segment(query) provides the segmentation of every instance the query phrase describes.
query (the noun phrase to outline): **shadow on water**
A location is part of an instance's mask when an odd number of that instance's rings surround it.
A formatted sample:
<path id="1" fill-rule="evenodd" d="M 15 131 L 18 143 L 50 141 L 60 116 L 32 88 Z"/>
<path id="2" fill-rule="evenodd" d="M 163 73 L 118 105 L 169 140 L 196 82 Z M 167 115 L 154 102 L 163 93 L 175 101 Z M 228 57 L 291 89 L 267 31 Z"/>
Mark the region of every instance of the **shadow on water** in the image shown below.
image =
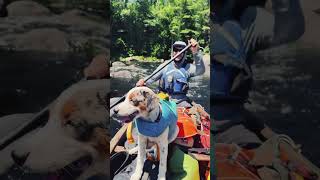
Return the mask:
<path id="1" fill-rule="evenodd" d="M 81 70 L 88 63 L 83 56 L 71 54 L 60 54 L 41 52 L 16 52 L 0 51 L 1 62 L 0 63 L 0 85 L 0 116 L 16 113 L 36 112 L 51 102 L 66 88 L 81 78 L 82 74 Z"/>

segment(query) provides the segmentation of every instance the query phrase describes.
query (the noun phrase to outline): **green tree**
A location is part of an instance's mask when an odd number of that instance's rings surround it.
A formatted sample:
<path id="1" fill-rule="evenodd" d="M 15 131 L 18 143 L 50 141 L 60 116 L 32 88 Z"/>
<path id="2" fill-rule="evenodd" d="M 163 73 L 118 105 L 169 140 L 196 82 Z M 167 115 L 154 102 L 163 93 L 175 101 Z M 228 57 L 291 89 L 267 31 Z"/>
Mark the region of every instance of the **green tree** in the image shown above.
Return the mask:
<path id="1" fill-rule="evenodd" d="M 159 58 L 169 58 L 171 45 L 176 40 L 184 40 L 194 38 L 198 40 L 201 46 L 205 47 L 208 46 L 209 26 L 209 0 L 203 0 L 151 0 L 147 1 L 143 0 L 129 1 L 129 2 L 117 0 L 119 1 L 112 1 L 112 39 L 113 43 L 112 54 L 113 57 L 134 55 L 153 56 Z"/>

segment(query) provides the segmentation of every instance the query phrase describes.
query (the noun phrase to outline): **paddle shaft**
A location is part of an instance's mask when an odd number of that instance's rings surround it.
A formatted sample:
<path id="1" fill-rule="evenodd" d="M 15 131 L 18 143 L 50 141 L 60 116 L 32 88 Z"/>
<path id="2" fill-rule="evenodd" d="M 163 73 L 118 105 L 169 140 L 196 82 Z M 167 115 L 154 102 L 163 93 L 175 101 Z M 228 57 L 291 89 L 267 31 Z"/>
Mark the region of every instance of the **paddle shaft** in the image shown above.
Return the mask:
<path id="1" fill-rule="evenodd" d="M 27 120 L 20 126 L 0 140 L 0 150 L 4 149 L 7 146 L 27 133 L 35 129 L 35 126 L 38 126 L 44 122 L 42 117 L 47 113 L 49 113 L 49 108 L 54 102 L 54 101 L 52 102 L 39 112 L 34 115 L 32 119 Z M 85 80 L 84 78 L 79 81 Z"/>
<path id="2" fill-rule="evenodd" d="M 185 52 L 185 51 L 191 47 L 191 44 L 188 45 L 183 49 L 179 52 L 173 57 L 169 60 L 168 61 L 167 63 L 160 68 L 155 71 L 149 76 L 145 78 L 144 79 L 145 82 L 152 78 L 154 75 L 158 73 L 173 61 L 181 54 Z M 123 96 L 113 104 L 110 106 L 110 110 L 111 109 L 124 100 L 126 96 L 126 94 Z"/>
<path id="3" fill-rule="evenodd" d="M 35 129 L 34 126 L 37 125 L 42 124 L 42 119 L 41 117 L 47 113 L 51 104 L 49 105 L 39 112 L 31 119 L 27 120 L 20 126 L 0 140 L 0 150 L 2 150 L 3 149 L 14 141 L 21 137 L 25 134 L 29 132 L 33 129 Z"/>
<path id="4" fill-rule="evenodd" d="M 118 144 L 118 143 L 123 136 L 127 129 L 128 125 L 128 123 L 125 123 L 119 130 L 111 140 L 110 143 L 110 153 L 112 153 L 114 149 L 115 149 Z"/>

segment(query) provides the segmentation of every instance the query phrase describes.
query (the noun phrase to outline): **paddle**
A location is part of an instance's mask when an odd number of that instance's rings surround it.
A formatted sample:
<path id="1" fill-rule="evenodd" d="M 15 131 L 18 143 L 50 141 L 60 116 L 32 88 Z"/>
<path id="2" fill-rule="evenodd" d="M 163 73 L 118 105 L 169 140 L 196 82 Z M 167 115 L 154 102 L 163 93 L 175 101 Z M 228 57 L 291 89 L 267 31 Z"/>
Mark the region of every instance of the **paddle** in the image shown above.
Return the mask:
<path id="1" fill-rule="evenodd" d="M 146 82 L 150 79 L 155 75 L 158 73 L 173 61 L 181 54 L 185 52 L 187 49 L 191 47 L 191 44 L 188 45 L 183 49 L 179 52 L 173 57 L 169 60 L 168 60 L 166 64 L 157 70 L 155 71 L 149 76 L 145 78 L 144 79 L 145 83 Z M 113 104 L 110 106 L 110 110 L 111 109 L 121 102 L 124 101 L 124 100 L 126 96 L 126 94 L 123 96 Z"/>
<path id="2" fill-rule="evenodd" d="M 110 155 L 116 147 L 118 143 L 123 136 L 126 131 L 129 124 L 130 123 L 125 123 L 119 130 L 111 140 L 110 143 Z"/>
<path id="3" fill-rule="evenodd" d="M 37 125 L 37 126 L 43 123 L 42 121 L 42 117 L 48 112 L 49 107 L 52 103 L 51 104 L 33 116 L 34 117 L 28 120 L 27 118 L 25 122 L 13 131 L 12 131 L 3 138 L 0 141 L 0 150 L 4 149 L 6 146 L 10 144 L 14 141 L 21 137 L 25 134 L 29 132 L 33 129 L 35 129 L 34 126 Z"/>
<path id="4" fill-rule="evenodd" d="M 7 135 L 3 138 L 0 139 L 0 150 L 4 149 L 7 146 L 13 142 L 27 133 L 31 131 L 40 125 L 44 123 L 43 119 L 44 117 L 42 116 L 49 115 L 46 113 L 49 113 L 49 108 L 54 102 L 54 101 L 52 102 L 39 112 L 34 115 L 31 119 L 26 119 L 26 121 L 21 125 L 13 131 Z M 85 80 L 84 78 L 79 81 L 81 81 Z"/>

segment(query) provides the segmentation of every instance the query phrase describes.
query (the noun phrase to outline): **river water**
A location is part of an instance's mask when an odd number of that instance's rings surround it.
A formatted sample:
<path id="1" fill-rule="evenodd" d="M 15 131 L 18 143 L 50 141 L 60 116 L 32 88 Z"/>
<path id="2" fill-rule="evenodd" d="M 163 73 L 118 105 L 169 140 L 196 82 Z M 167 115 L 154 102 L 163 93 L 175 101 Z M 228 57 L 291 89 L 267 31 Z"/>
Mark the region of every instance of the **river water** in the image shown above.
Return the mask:
<path id="1" fill-rule="evenodd" d="M 81 73 L 83 68 L 87 65 L 88 61 L 84 56 L 76 54 L 61 54 L 42 52 L 24 52 L 0 51 L 0 116 L 19 113 L 33 113 L 39 111 L 53 101 L 62 91 L 81 79 Z M 26 174 L 19 169 L 12 168 L 7 174 L 0 176 L 0 179 L 6 180 L 19 179 L 29 180 L 42 179 L 45 177 Z M 0 129 L 5 127 L 0 127 Z M 8 131 L 3 129 L 1 130 Z"/>
<path id="2" fill-rule="evenodd" d="M 320 114 L 319 107 L 320 109 L 320 62 L 320 52 L 312 48 L 302 48 L 294 45 L 287 47 L 279 47 L 261 53 L 254 58 L 255 64 L 253 69 L 255 76 L 254 90 L 251 96 L 252 105 L 248 106 L 251 111 L 264 120 L 272 129 L 278 133 L 289 135 L 296 143 L 302 145 L 302 153 L 319 167 L 320 165 L 320 147 L 319 143 L 320 131 L 320 122 L 319 118 Z"/>
<path id="3" fill-rule="evenodd" d="M 0 116 L 17 113 L 24 113 L 37 112 L 52 101 L 66 88 L 81 78 L 81 69 L 88 63 L 83 56 L 72 54 L 58 54 L 34 52 L 18 52 L 0 51 Z"/>

